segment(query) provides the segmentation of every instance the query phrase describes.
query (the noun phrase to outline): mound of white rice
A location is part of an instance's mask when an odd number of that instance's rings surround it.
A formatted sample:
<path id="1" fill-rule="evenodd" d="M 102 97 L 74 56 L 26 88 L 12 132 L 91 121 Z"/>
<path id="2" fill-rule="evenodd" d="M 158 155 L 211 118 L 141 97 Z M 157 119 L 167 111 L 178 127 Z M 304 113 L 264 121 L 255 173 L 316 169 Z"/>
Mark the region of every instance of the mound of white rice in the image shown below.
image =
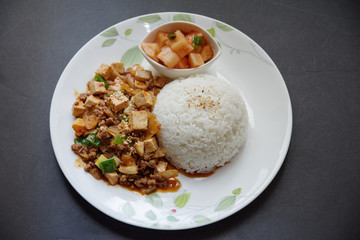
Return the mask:
<path id="1" fill-rule="evenodd" d="M 247 137 L 248 119 L 246 107 L 239 92 L 229 85 L 226 81 L 210 75 L 201 74 L 192 76 L 188 78 L 174 81 L 165 86 L 157 96 L 157 101 L 153 110 L 162 126 L 158 136 L 160 143 L 167 151 L 166 156 L 169 161 L 178 168 L 181 168 L 190 173 L 206 173 L 212 171 L 215 167 L 222 166 L 231 160 L 245 142 Z"/>

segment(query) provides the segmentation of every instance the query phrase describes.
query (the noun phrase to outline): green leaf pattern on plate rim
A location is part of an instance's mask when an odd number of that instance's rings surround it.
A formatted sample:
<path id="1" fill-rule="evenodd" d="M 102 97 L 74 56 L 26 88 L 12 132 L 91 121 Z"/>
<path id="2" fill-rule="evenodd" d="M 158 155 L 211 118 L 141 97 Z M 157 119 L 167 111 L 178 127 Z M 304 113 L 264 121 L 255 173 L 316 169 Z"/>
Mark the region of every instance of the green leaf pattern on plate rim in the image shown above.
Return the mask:
<path id="1" fill-rule="evenodd" d="M 167 218 L 168 221 L 173 222 L 177 222 L 180 220 L 172 215 L 169 215 Z"/>
<path id="2" fill-rule="evenodd" d="M 231 192 L 235 195 L 240 195 L 241 193 L 241 188 L 238 188 L 234 190 Z"/>
<path id="3" fill-rule="evenodd" d="M 206 216 L 202 215 L 197 215 L 193 217 L 193 220 L 195 223 L 201 225 L 199 224 L 204 224 L 209 222 L 212 220 Z"/>
<path id="4" fill-rule="evenodd" d="M 134 64 L 142 64 L 144 58 L 139 49 L 137 45 L 134 46 L 126 51 L 122 56 L 121 60 L 119 61 L 124 63 L 125 67 L 129 67 L 133 65 Z"/>
<path id="5" fill-rule="evenodd" d="M 122 210 L 122 211 L 126 216 L 131 217 L 135 216 L 136 214 L 135 210 L 133 208 L 129 202 L 127 202 L 123 205 Z"/>
<path id="6" fill-rule="evenodd" d="M 228 196 L 224 198 L 223 198 L 217 206 L 215 210 L 216 211 L 221 211 L 228 210 L 232 207 L 234 206 L 235 202 L 235 200 L 236 196 Z"/>
<path id="7" fill-rule="evenodd" d="M 159 15 L 155 14 L 152 15 L 148 15 L 138 18 L 138 20 L 142 21 L 140 22 L 150 23 L 154 23 L 162 19 L 161 18 Z"/>
<path id="8" fill-rule="evenodd" d="M 149 219 L 153 221 L 157 219 L 157 217 L 155 213 L 151 210 L 150 210 L 146 212 L 145 216 Z"/>
<path id="9" fill-rule="evenodd" d="M 187 203 L 188 202 L 191 195 L 190 191 L 189 193 L 185 193 L 178 196 L 174 201 L 175 205 L 179 208 L 183 208 Z"/>
<path id="10" fill-rule="evenodd" d="M 116 28 L 114 27 L 112 27 L 108 29 L 101 33 L 100 35 L 104 37 L 115 37 L 119 35 L 119 34 Z"/>
<path id="11" fill-rule="evenodd" d="M 102 47 L 108 47 L 114 44 L 116 40 L 116 38 L 109 38 L 111 39 L 107 39 L 103 42 Z"/>
<path id="12" fill-rule="evenodd" d="M 210 34 L 213 38 L 214 37 L 216 36 L 215 31 L 215 30 L 212 26 L 212 28 L 206 30 L 210 33 Z"/>
<path id="13" fill-rule="evenodd" d="M 161 212 L 156 213 L 151 209 L 147 210 L 144 214 L 146 218 L 152 222 L 157 221 L 150 226 L 156 228 L 162 227 L 171 228 L 171 225 L 163 225 L 158 222 L 165 219 L 167 224 L 172 223 L 179 223 L 188 218 L 190 218 L 195 224 L 200 225 L 207 224 L 213 220 L 208 216 L 195 211 L 192 211 L 196 213 L 191 216 L 182 213 L 182 208 L 186 211 L 198 207 L 200 208 L 198 209 L 213 208 L 213 213 L 227 211 L 231 209 L 235 204 L 237 196 L 241 195 L 241 188 L 237 188 L 232 191 L 233 195 L 227 196 L 222 198 L 217 204 L 208 206 L 207 207 L 190 205 L 188 209 L 185 207 L 190 200 L 191 192 L 185 192 L 175 197 L 173 203 L 175 206 L 175 208 L 169 211 L 169 206 L 165 206 L 159 194 L 155 193 L 148 195 L 144 196 L 144 200 Z M 122 206 L 121 210 L 123 214 L 130 218 L 136 217 L 136 211 L 128 201 Z"/>
<path id="14" fill-rule="evenodd" d="M 192 19 L 190 15 L 188 14 L 176 14 L 175 16 L 174 14 L 173 21 L 183 21 L 192 22 Z"/>
<path id="15" fill-rule="evenodd" d="M 129 29 L 126 29 L 124 33 L 125 33 L 126 36 L 128 36 L 132 33 L 132 29 L 131 28 L 127 28 Z"/>
<path id="16" fill-rule="evenodd" d="M 220 30 L 225 31 L 232 31 L 233 29 L 233 28 L 227 25 L 220 22 L 216 22 L 216 25 Z"/>
<path id="17" fill-rule="evenodd" d="M 145 196 L 145 200 L 151 204 L 155 207 L 157 208 L 161 208 L 163 205 L 162 199 L 161 198 L 158 193 L 153 193 Z"/>

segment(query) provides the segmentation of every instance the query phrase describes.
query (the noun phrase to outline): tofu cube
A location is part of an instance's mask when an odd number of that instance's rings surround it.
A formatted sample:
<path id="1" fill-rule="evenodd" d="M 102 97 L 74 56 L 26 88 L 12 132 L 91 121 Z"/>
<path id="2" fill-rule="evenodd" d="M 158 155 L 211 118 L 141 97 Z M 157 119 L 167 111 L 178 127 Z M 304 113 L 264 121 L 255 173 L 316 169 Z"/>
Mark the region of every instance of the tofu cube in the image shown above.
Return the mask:
<path id="1" fill-rule="evenodd" d="M 160 148 L 160 146 L 156 151 L 153 156 L 153 158 L 160 158 L 165 156 L 166 150 L 164 148 Z"/>
<path id="2" fill-rule="evenodd" d="M 125 154 L 121 156 L 122 162 L 124 164 L 127 166 L 136 166 L 136 162 L 134 158 L 130 155 L 129 154 Z"/>
<path id="3" fill-rule="evenodd" d="M 213 51 L 211 46 L 209 45 L 204 46 L 201 50 L 200 53 L 200 54 L 204 62 L 206 62 L 210 60 L 211 58 L 212 60 L 213 55 Z"/>
<path id="4" fill-rule="evenodd" d="M 164 32 L 158 32 L 157 37 L 155 41 L 155 42 L 158 46 L 160 49 L 164 46 L 166 41 L 170 39 L 166 36 L 168 36 L 168 33 Z"/>
<path id="5" fill-rule="evenodd" d="M 124 121 L 123 119 L 117 127 L 120 132 L 121 130 L 121 132 L 126 134 L 131 132 L 131 129 L 129 123 Z"/>
<path id="6" fill-rule="evenodd" d="M 181 59 L 190 53 L 194 50 L 194 48 L 191 43 L 188 42 L 183 33 L 179 30 L 178 29 L 175 33 L 176 37 L 172 40 L 170 39 L 166 41 L 166 45 L 168 45 L 179 57 Z"/>
<path id="7" fill-rule="evenodd" d="M 157 77 L 156 79 L 155 77 L 154 84 L 155 86 L 160 88 L 164 87 L 164 86 L 166 83 L 166 78 L 162 77 Z"/>
<path id="8" fill-rule="evenodd" d="M 177 177 L 178 175 L 178 171 L 175 169 L 169 169 L 171 170 L 167 170 L 165 171 L 160 173 L 161 176 L 167 179 L 170 178 Z"/>
<path id="9" fill-rule="evenodd" d="M 148 107 L 152 107 L 153 106 L 153 102 L 152 97 L 150 93 L 145 91 L 142 91 L 134 96 L 133 99 L 134 103 L 138 108 L 142 106 Z"/>
<path id="10" fill-rule="evenodd" d="M 159 172 L 165 172 L 167 168 L 168 163 L 163 161 L 159 161 L 157 165 L 156 166 L 156 170 Z"/>
<path id="11" fill-rule="evenodd" d="M 120 84 L 118 83 L 114 84 L 109 84 L 108 90 L 110 91 L 117 92 L 115 91 L 120 91 L 122 89 Z"/>
<path id="12" fill-rule="evenodd" d="M 124 63 L 122 62 L 114 62 L 116 63 L 112 63 L 111 66 L 114 72 L 118 73 L 116 74 L 120 74 L 124 73 Z"/>
<path id="13" fill-rule="evenodd" d="M 90 93 L 93 95 L 103 94 L 106 93 L 105 83 L 103 82 L 94 81 L 90 81 L 89 86 Z"/>
<path id="14" fill-rule="evenodd" d="M 170 47 L 166 46 L 164 46 L 161 50 L 159 54 L 157 56 L 164 64 L 166 66 L 169 68 L 173 68 L 181 59 Z"/>
<path id="15" fill-rule="evenodd" d="M 131 112 L 132 111 L 136 110 L 135 106 L 133 105 L 132 101 L 130 101 L 129 106 L 124 109 L 123 113 L 129 116 L 130 116 Z"/>
<path id="16" fill-rule="evenodd" d="M 97 168 L 92 168 L 89 172 L 94 178 L 98 180 L 100 179 L 102 175 L 101 171 Z"/>
<path id="17" fill-rule="evenodd" d="M 148 85 L 146 82 L 142 82 L 142 81 L 135 80 L 135 88 L 142 89 L 144 90 L 147 89 Z"/>
<path id="18" fill-rule="evenodd" d="M 138 155 L 142 157 L 143 155 L 144 157 L 144 142 L 140 141 L 139 141 L 135 143 L 135 149 Z"/>
<path id="19" fill-rule="evenodd" d="M 152 138 L 145 140 L 144 143 L 145 154 L 155 152 L 157 150 L 158 146 L 156 139 L 153 136 Z"/>
<path id="20" fill-rule="evenodd" d="M 174 68 L 179 69 L 188 69 L 189 67 L 189 65 L 187 57 L 183 57 L 178 64 L 175 65 Z"/>
<path id="21" fill-rule="evenodd" d="M 91 95 L 88 97 L 87 98 L 85 102 L 85 107 L 87 108 L 91 108 L 100 103 L 100 99 L 95 97 L 92 95 Z"/>
<path id="22" fill-rule="evenodd" d="M 73 105 L 73 116 L 77 117 L 82 115 L 85 111 L 86 108 L 85 107 L 84 103 L 80 100 L 76 101 Z"/>
<path id="23" fill-rule="evenodd" d="M 126 76 L 124 80 L 124 82 L 130 86 L 131 88 L 135 88 L 135 78 L 130 74 L 126 74 Z"/>
<path id="24" fill-rule="evenodd" d="M 143 81 L 143 82 L 148 80 L 152 79 L 152 75 L 151 71 L 142 69 L 138 69 L 135 74 L 135 78 L 136 80 Z"/>
<path id="25" fill-rule="evenodd" d="M 121 164 L 121 160 L 116 156 L 115 155 L 111 158 L 114 158 L 116 166 L 116 167 L 120 167 L 118 166 Z"/>
<path id="26" fill-rule="evenodd" d="M 137 174 L 138 170 L 138 169 L 136 165 L 132 166 L 120 166 L 118 169 L 121 173 L 126 174 Z"/>
<path id="27" fill-rule="evenodd" d="M 109 64 L 101 64 L 97 70 L 96 69 L 95 73 L 103 77 L 107 80 L 114 80 L 119 74 L 118 75 L 115 71 L 114 73 L 113 67 L 108 65 Z"/>
<path id="28" fill-rule="evenodd" d="M 159 62 L 159 60 L 157 56 L 159 54 L 160 50 L 159 45 L 155 43 L 141 43 L 141 46 L 143 50 L 146 54 L 148 56 L 154 60 L 154 61 Z"/>
<path id="29" fill-rule="evenodd" d="M 115 93 L 111 95 L 108 101 L 108 104 L 112 111 L 117 112 L 124 110 L 129 104 L 129 100 L 123 93 L 119 92 L 115 92 Z"/>
<path id="30" fill-rule="evenodd" d="M 132 76 L 134 77 L 136 73 L 137 70 L 139 69 L 143 69 L 143 67 L 141 65 L 137 64 L 133 64 L 133 65 L 127 68 L 126 71 L 127 73 L 128 71 L 131 75 Z"/>
<path id="31" fill-rule="evenodd" d="M 118 173 L 116 171 L 112 171 L 114 172 L 106 173 L 103 175 L 108 179 L 110 184 L 113 185 L 117 183 L 118 183 L 119 177 Z"/>
<path id="32" fill-rule="evenodd" d="M 87 128 L 86 128 L 84 120 L 82 118 L 78 118 L 76 119 L 75 119 L 72 125 L 72 127 L 75 132 L 76 136 L 80 136 L 84 134 L 87 130 Z"/>
<path id="33" fill-rule="evenodd" d="M 129 119 L 132 130 L 147 130 L 148 126 L 148 113 L 145 111 L 132 111 L 130 115 L 130 119 Z"/>
<path id="34" fill-rule="evenodd" d="M 195 68 L 200 66 L 204 64 L 204 63 L 203 59 L 200 54 L 196 53 L 190 53 L 189 56 L 189 63 L 191 68 Z"/>
<path id="35" fill-rule="evenodd" d="M 100 120 L 100 116 L 96 113 L 95 109 L 91 109 L 87 108 L 82 116 L 86 129 L 90 130 L 96 127 Z"/>

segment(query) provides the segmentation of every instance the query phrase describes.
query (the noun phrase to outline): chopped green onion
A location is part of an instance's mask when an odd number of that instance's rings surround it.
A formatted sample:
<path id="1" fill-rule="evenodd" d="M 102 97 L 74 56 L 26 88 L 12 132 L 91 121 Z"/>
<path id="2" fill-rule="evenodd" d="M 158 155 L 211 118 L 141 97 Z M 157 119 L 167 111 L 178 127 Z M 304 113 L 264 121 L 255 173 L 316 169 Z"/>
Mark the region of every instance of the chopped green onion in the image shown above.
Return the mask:
<path id="1" fill-rule="evenodd" d="M 90 144 L 96 147 L 99 147 L 101 143 L 101 140 L 96 137 L 96 133 L 92 134 L 89 134 L 86 138 L 84 137 L 78 137 L 74 139 L 74 143 L 76 144 L 80 144 L 84 146 L 90 145 Z"/>
<path id="2" fill-rule="evenodd" d="M 109 158 L 111 159 L 108 159 L 101 161 L 98 163 L 100 168 L 102 172 L 102 174 L 108 173 L 111 172 L 116 171 L 116 164 L 114 158 Z"/>
<path id="3" fill-rule="evenodd" d="M 126 115 L 122 115 L 122 119 L 126 122 L 128 122 L 129 121 L 129 117 Z"/>
<path id="4" fill-rule="evenodd" d="M 99 147 L 101 143 L 101 140 L 96 137 L 96 134 L 89 134 L 86 138 L 85 140 L 89 142 L 91 144 L 96 147 Z"/>
<path id="5" fill-rule="evenodd" d="M 87 145 L 91 144 L 84 138 L 78 137 L 74 139 L 74 143 L 76 144 L 80 144 L 84 146 Z"/>
<path id="6" fill-rule="evenodd" d="M 106 80 L 101 76 L 97 74 L 96 74 L 94 78 L 95 78 L 96 81 L 100 82 L 104 82 L 105 84 L 105 88 L 108 89 L 108 84 Z"/>
<path id="7" fill-rule="evenodd" d="M 198 51 L 199 47 L 203 44 L 203 36 L 196 36 L 194 35 L 192 40 L 192 44 L 196 51 L 197 49 Z"/>
<path id="8" fill-rule="evenodd" d="M 176 34 L 174 33 L 170 34 L 169 33 L 167 37 L 172 40 L 176 38 Z"/>
<path id="9" fill-rule="evenodd" d="M 116 134 L 116 135 L 113 142 L 115 143 L 113 144 L 122 144 L 125 142 L 123 141 L 127 139 L 127 135 L 123 134 Z"/>

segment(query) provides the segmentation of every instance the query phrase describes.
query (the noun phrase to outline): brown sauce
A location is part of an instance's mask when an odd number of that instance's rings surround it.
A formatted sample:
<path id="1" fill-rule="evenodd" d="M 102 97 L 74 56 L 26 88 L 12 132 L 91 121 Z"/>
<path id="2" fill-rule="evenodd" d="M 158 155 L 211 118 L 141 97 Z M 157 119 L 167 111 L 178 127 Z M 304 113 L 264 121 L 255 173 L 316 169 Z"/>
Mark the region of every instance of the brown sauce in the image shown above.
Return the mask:
<path id="1" fill-rule="evenodd" d="M 155 191 L 151 193 L 158 192 L 176 192 L 180 189 L 181 185 L 181 183 L 177 178 L 173 178 L 171 179 L 167 179 L 168 185 L 167 187 L 163 188 L 157 187 Z M 140 193 L 142 195 L 146 195 L 150 193 L 146 193 L 140 188 L 132 188 L 128 186 L 117 184 L 111 185 L 107 178 L 103 176 L 101 178 L 102 182 L 103 181 L 109 186 L 119 186 L 128 190 Z"/>
<path id="2" fill-rule="evenodd" d="M 85 163 L 83 162 L 81 158 L 77 158 L 74 163 L 74 166 L 78 168 L 84 168 L 85 167 Z"/>
<path id="3" fill-rule="evenodd" d="M 186 172 L 186 170 L 179 168 L 177 168 L 174 166 L 168 161 L 167 160 L 168 164 L 168 169 L 174 169 L 178 170 L 179 174 L 180 172 L 181 174 L 191 178 L 203 178 L 208 177 L 212 175 L 216 172 L 216 170 L 222 167 L 223 166 L 219 166 L 213 169 L 211 172 L 207 173 L 197 173 L 199 172 L 190 173 Z M 224 166 L 230 163 L 231 162 L 226 162 Z"/>
<path id="4" fill-rule="evenodd" d="M 213 171 L 212 171 L 208 173 L 197 173 L 199 172 L 190 173 L 186 172 L 186 170 L 179 168 L 177 168 L 168 162 L 168 168 L 170 169 L 174 169 L 178 170 L 179 174 L 180 172 L 181 174 L 191 178 L 203 178 L 208 177 L 214 174 L 217 169 L 216 167 Z"/>
<path id="5" fill-rule="evenodd" d="M 176 192 L 180 189 L 181 185 L 180 181 L 176 178 L 172 178 L 174 179 L 170 179 L 166 180 L 168 181 L 168 186 L 165 188 L 158 188 L 157 192 Z"/>

